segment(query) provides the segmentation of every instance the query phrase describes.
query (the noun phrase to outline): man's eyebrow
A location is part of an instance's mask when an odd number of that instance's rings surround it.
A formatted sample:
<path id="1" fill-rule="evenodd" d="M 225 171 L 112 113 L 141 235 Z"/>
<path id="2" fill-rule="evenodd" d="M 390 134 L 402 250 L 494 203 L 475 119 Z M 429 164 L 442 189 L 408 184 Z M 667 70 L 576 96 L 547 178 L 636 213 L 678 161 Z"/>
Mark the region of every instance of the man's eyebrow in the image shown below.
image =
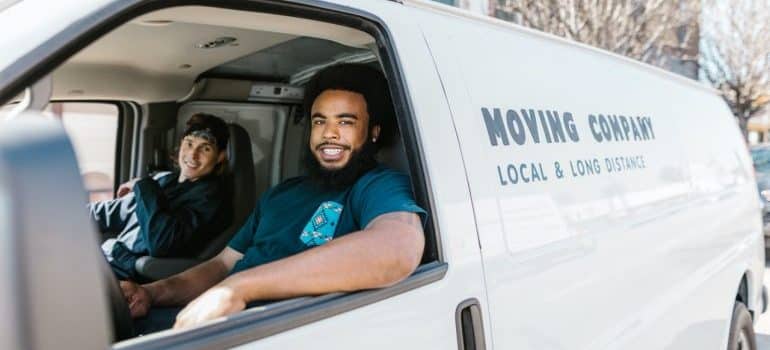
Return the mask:
<path id="1" fill-rule="evenodd" d="M 342 119 L 343 118 L 359 120 L 358 116 L 352 113 L 342 113 L 337 115 L 336 114 L 336 118 Z M 318 118 L 326 119 L 328 118 L 324 115 L 318 112 L 317 112 L 311 116 L 311 119 Z"/>

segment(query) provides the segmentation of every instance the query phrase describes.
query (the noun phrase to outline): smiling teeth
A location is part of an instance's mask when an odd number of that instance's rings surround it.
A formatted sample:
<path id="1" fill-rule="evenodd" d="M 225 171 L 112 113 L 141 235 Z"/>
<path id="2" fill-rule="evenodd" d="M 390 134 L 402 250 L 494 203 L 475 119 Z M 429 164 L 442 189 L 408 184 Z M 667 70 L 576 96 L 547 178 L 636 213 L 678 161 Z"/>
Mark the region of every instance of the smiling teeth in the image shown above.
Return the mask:
<path id="1" fill-rule="evenodd" d="M 337 149 L 325 148 L 327 149 L 323 149 L 323 153 L 329 155 L 336 155 L 340 153 L 341 151 L 341 149 Z"/>

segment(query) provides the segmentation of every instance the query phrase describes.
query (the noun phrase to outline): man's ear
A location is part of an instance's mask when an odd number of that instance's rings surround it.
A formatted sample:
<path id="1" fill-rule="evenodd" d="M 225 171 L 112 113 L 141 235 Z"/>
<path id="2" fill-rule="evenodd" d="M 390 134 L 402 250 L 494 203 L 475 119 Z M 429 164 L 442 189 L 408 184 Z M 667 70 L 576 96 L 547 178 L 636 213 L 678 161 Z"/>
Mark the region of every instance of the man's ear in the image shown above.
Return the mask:
<path id="1" fill-rule="evenodd" d="M 376 125 L 372 127 L 371 133 L 372 141 L 375 142 L 379 137 L 381 129 L 380 125 Z"/>
<path id="2" fill-rule="evenodd" d="M 227 156 L 227 151 L 226 149 L 221 151 L 220 150 L 217 163 L 221 163 L 224 162 Z"/>

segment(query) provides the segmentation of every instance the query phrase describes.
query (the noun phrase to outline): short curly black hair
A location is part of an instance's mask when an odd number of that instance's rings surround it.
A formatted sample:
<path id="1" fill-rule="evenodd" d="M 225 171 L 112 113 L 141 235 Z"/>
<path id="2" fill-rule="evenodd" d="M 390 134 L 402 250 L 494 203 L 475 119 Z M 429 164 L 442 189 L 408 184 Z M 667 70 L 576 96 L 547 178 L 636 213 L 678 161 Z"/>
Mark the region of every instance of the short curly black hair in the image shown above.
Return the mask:
<path id="1" fill-rule="evenodd" d="M 381 128 L 378 143 L 387 144 L 391 139 L 394 130 L 395 112 L 388 86 L 388 82 L 382 72 L 366 64 L 357 64 L 347 63 L 330 66 L 321 70 L 306 84 L 304 93 L 303 106 L 304 115 L 309 121 L 312 105 L 316 98 L 323 92 L 327 90 L 342 90 L 362 94 L 367 104 L 367 111 L 369 115 L 369 131 L 378 124 Z"/>

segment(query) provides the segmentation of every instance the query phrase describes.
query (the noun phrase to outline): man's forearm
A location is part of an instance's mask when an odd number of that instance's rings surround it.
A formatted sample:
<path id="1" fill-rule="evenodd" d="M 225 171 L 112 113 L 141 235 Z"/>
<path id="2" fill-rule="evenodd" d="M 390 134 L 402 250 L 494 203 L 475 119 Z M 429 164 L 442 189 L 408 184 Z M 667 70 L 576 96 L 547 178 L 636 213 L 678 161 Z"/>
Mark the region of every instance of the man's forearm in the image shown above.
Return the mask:
<path id="1" fill-rule="evenodd" d="M 388 222 L 388 229 L 374 228 L 353 233 L 334 240 L 324 245 L 284 259 L 250 269 L 234 275 L 221 282 L 221 286 L 229 287 L 245 301 L 286 298 L 307 295 L 316 295 L 334 292 L 342 292 L 383 287 L 391 285 L 408 276 L 419 263 L 424 244 L 424 237 L 421 229 L 399 222 Z"/>
<path id="2" fill-rule="evenodd" d="M 151 297 L 153 306 L 181 306 L 186 304 L 208 289 L 221 281 L 226 277 L 229 270 L 225 263 L 218 259 L 214 258 L 183 272 L 165 279 L 144 285 Z"/>

